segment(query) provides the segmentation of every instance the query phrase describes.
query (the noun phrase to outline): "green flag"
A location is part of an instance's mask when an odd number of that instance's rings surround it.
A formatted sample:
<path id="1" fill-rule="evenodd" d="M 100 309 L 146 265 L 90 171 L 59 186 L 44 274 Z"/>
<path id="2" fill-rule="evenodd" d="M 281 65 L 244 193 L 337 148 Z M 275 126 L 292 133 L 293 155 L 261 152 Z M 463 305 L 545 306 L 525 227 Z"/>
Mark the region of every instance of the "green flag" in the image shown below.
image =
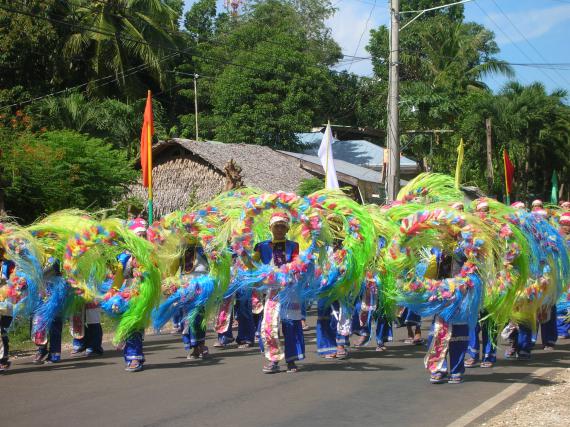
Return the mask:
<path id="1" fill-rule="evenodd" d="M 556 171 L 554 171 L 552 176 L 552 180 L 551 201 L 552 204 L 557 204 L 558 202 L 558 191 L 559 193 L 558 184 L 558 180 Z"/>

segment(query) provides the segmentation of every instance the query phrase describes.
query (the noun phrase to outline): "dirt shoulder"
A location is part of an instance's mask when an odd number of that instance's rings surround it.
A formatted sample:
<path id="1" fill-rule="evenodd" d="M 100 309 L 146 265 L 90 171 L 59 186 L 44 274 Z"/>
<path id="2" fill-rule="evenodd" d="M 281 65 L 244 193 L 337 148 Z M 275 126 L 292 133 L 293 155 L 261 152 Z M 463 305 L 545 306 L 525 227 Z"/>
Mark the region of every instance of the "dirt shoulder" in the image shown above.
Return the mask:
<path id="1" fill-rule="evenodd" d="M 519 401 L 512 406 L 493 418 L 481 425 L 491 427 L 514 426 L 547 426 L 558 427 L 570 424 L 570 407 L 568 400 L 570 393 L 570 368 L 555 371 L 546 377 L 550 384 L 541 387 L 537 390 L 528 394 L 525 398 Z"/>

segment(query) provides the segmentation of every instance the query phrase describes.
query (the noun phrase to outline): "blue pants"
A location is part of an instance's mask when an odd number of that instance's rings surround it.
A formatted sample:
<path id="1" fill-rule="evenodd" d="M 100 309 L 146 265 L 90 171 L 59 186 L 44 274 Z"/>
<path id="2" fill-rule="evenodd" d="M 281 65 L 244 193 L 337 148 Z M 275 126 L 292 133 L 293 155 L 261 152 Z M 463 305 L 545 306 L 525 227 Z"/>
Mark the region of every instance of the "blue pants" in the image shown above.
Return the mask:
<path id="1" fill-rule="evenodd" d="M 385 315 L 379 315 L 376 322 L 376 341 L 378 346 L 382 346 L 387 342 L 392 341 L 393 335 L 392 322 L 387 319 Z"/>
<path id="2" fill-rule="evenodd" d="M 514 331 L 511 337 L 513 341 L 513 345 L 516 351 L 519 355 L 526 356 L 530 356 L 534 344 L 532 340 L 532 330 L 524 325 L 518 324 L 518 329 Z"/>
<path id="3" fill-rule="evenodd" d="M 103 335 L 103 331 L 100 323 L 96 323 L 92 324 L 85 324 L 85 330 L 84 337 L 81 339 L 73 338 L 73 349 L 76 351 L 87 351 L 87 354 L 93 354 L 91 353 L 102 354 L 103 352 L 102 343 Z"/>
<path id="4" fill-rule="evenodd" d="M 95 323 L 91 324 L 87 324 L 85 330 L 85 343 L 87 355 L 92 353 L 101 354 L 103 353 L 102 343 L 103 337 L 103 332 L 102 327 L 100 323 Z"/>
<path id="5" fill-rule="evenodd" d="M 230 317 L 227 330 L 226 331 L 222 333 L 218 333 L 218 341 L 222 344 L 226 345 L 231 343 L 235 340 L 234 339 L 232 331 L 232 326 L 234 315 L 234 313 L 235 307 L 230 314 Z M 183 337 L 183 342 L 184 340 L 184 335 Z"/>
<path id="6" fill-rule="evenodd" d="M 193 320 L 192 325 L 189 325 L 185 330 L 187 329 L 187 333 L 182 333 L 182 341 L 183 341 L 185 350 L 188 351 L 193 348 L 205 342 L 206 331 L 205 326 L 202 325 L 203 313 L 199 313 Z M 188 320 L 183 321 L 187 322 Z"/>
<path id="7" fill-rule="evenodd" d="M 143 352 L 143 331 L 132 332 L 126 340 L 123 352 L 125 362 L 128 363 L 133 360 L 137 360 L 144 364 L 145 359 Z"/>
<path id="8" fill-rule="evenodd" d="M 52 322 L 49 329 L 49 353 L 48 350 L 48 344 L 38 346 L 37 352 L 42 355 L 51 354 L 59 355 L 61 352 L 61 346 L 63 323 L 61 317 L 56 317 Z"/>
<path id="9" fill-rule="evenodd" d="M 284 340 L 284 345 L 285 361 L 288 363 L 304 359 L 305 357 L 305 347 L 304 336 L 302 328 L 302 320 L 282 320 L 281 323 Z"/>
<path id="10" fill-rule="evenodd" d="M 496 347 L 493 342 L 498 338 L 489 334 L 489 328 L 490 326 L 488 321 L 484 320 L 476 324 L 475 328 L 471 328 L 469 331 L 469 342 L 467 352 L 474 360 L 480 360 L 480 351 L 481 343 L 479 339 L 479 333 L 481 332 L 482 336 L 483 356 L 480 361 L 496 363 Z"/>
<path id="11" fill-rule="evenodd" d="M 284 354 L 287 363 L 305 359 L 305 347 L 304 336 L 302 328 L 302 320 L 281 320 L 281 325 L 284 342 Z M 259 346 L 260 350 L 263 354 L 264 352 L 263 340 L 259 339 Z"/>
<path id="12" fill-rule="evenodd" d="M 402 320 L 404 325 L 409 326 L 421 326 L 421 316 L 407 308 L 406 307 L 400 316 Z"/>
<path id="13" fill-rule="evenodd" d="M 236 340 L 239 344 L 253 344 L 255 340 L 255 334 L 257 327 L 252 310 L 251 292 L 243 292 L 243 294 L 238 295 L 239 300 L 239 304 L 237 304 L 236 316 L 238 321 L 238 328 Z"/>
<path id="14" fill-rule="evenodd" d="M 12 322 L 13 318 L 12 316 L 8 316 L 2 315 L 0 318 L 0 333 L 1 337 L 0 346 L 0 363 L 7 363 L 9 356 L 9 343 L 8 330 Z"/>
<path id="15" fill-rule="evenodd" d="M 449 345 L 449 360 L 450 368 L 449 370 L 451 375 L 458 374 L 463 374 L 465 371 L 464 361 L 469 341 L 469 329 L 467 324 L 451 324 L 452 331 L 451 334 L 451 339 Z"/>
<path id="16" fill-rule="evenodd" d="M 317 306 L 317 322 L 316 327 L 317 349 L 317 353 L 322 356 L 332 354 L 336 354 L 337 348 L 337 321 L 332 314 L 332 305 L 328 303 L 325 299 L 319 299 Z"/>
<path id="17" fill-rule="evenodd" d="M 180 308 L 176 309 L 172 317 L 172 321 L 174 325 L 174 327 L 179 331 L 177 332 L 182 332 L 182 329 L 181 324 L 183 320 L 184 314 L 184 310 L 182 307 L 178 307 Z"/>
<path id="18" fill-rule="evenodd" d="M 541 338 L 543 346 L 554 346 L 556 343 L 558 335 L 557 326 L 557 312 L 556 305 L 551 307 L 550 318 L 547 322 L 540 324 L 541 332 Z"/>
<path id="19" fill-rule="evenodd" d="M 451 337 L 448 350 L 447 358 L 443 366 L 444 370 L 447 371 L 451 375 L 462 375 L 465 371 L 464 361 L 469 341 L 469 328 L 467 324 L 451 324 Z M 428 339 L 428 348 L 430 348 L 433 337 L 433 322 Z"/>
<path id="20" fill-rule="evenodd" d="M 353 333 L 359 336 L 363 336 L 370 337 L 371 331 L 372 316 L 370 315 L 366 324 L 362 326 L 360 323 L 361 301 L 360 299 L 357 299 L 354 310 L 352 318 L 352 322 L 351 329 Z"/>
<path id="21" fill-rule="evenodd" d="M 570 313 L 567 307 L 559 303 L 557 310 L 557 336 L 561 338 L 570 338 L 570 320 L 567 319 Z"/>

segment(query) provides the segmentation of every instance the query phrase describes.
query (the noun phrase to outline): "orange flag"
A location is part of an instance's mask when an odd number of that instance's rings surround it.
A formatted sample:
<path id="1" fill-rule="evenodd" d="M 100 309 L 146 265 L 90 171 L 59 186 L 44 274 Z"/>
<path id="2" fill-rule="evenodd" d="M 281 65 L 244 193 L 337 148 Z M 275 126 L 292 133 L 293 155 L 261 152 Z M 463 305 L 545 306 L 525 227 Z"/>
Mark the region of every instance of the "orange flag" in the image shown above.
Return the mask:
<path id="1" fill-rule="evenodd" d="M 154 132 L 151 91 L 149 90 L 148 92 L 141 135 L 141 150 L 140 154 L 143 179 L 143 186 L 148 188 L 152 181 L 151 175 L 152 171 L 152 137 Z"/>

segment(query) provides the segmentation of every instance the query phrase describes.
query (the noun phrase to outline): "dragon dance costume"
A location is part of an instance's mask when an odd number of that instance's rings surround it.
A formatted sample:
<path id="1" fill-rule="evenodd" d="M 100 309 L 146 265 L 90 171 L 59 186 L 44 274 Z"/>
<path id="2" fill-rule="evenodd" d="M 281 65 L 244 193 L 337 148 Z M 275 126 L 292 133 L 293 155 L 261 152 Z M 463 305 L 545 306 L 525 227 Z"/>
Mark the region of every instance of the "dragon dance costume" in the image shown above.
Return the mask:
<path id="1" fill-rule="evenodd" d="M 433 382 L 460 383 L 469 360 L 495 363 L 498 331 L 508 324 L 506 337 L 513 343 L 511 356 L 521 359 L 529 358 L 540 317 L 545 346 L 568 334 L 568 289 L 570 266 L 565 238 L 558 231 L 570 218 L 543 215 L 542 210 L 531 213 L 488 199 L 477 200 L 468 209 L 458 208 L 463 196 L 449 176 L 423 173 L 403 188 L 395 202 L 386 206 L 361 206 L 338 191 L 320 191 L 305 197 L 283 192 L 268 194 L 248 189 L 223 194 L 191 210 L 172 212 L 147 228 L 140 218 L 127 224 L 119 219 L 76 211 L 55 213 L 25 228 L 0 222 L 0 245 L 3 249 L 0 300 L 2 335 L 0 363 L 7 367 L 7 331 L 15 319 L 32 322 L 42 357 L 58 358 L 57 338 L 63 321 L 70 316 L 76 352 L 102 354 L 100 313 L 117 318 L 114 342 L 124 342 L 124 357 L 128 371 L 139 372 L 144 364 L 143 336 L 150 323 L 158 330 L 178 312 L 185 347 L 198 357 L 205 354 L 205 326 L 212 320 L 222 346 L 233 341 L 232 318 L 238 318 L 237 342 L 242 345 L 253 345 L 258 324 L 262 351 L 269 363 L 264 370 L 275 373 L 278 362 L 283 359 L 296 371 L 294 362 L 306 358 L 302 323 L 304 307 L 312 301 L 317 301 L 317 353 L 342 357 L 351 332 L 361 336 L 358 342 L 362 346 L 370 339 L 375 322 L 378 351 L 384 351 L 400 306 L 405 311 L 404 321 L 413 326 L 425 318 L 434 320 L 425 362 Z M 201 248 L 191 268 L 178 269 L 180 258 L 189 247 Z M 41 268 L 51 256 L 61 268 L 49 274 Z M 287 238 L 269 234 L 277 224 L 285 225 Z M 476 206 L 487 204 L 483 215 Z M 254 321 L 263 312 L 260 324 Z"/>

